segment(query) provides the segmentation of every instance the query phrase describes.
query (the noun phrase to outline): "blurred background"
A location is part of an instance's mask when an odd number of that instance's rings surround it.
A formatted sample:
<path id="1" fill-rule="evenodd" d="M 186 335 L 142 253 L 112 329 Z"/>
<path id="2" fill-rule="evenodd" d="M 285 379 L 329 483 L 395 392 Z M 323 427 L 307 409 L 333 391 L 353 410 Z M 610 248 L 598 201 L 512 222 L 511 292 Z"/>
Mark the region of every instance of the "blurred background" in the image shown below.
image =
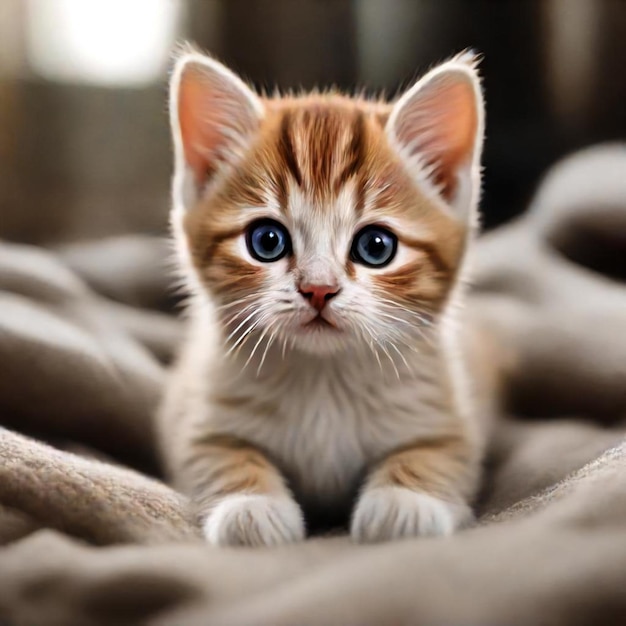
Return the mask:
<path id="1" fill-rule="evenodd" d="M 522 210 L 545 168 L 566 152 L 600 141 L 626 138 L 626 0 L 0 0 L 0 238 L 49 244 L 133 231 L 161 233 L 166 229 L 171 165 L 166 108 L 166 80 L 172 48 L 178 40 L 189 39 L 218 57 L 259 87 L 295 88 L 334 84 L 348 90 L 358 86 L 393 94 L 436 62 L 470 46 L 485 55 L 482 64 L 488 107 L 483 210 L 487 229 L 507 221 Z"/>

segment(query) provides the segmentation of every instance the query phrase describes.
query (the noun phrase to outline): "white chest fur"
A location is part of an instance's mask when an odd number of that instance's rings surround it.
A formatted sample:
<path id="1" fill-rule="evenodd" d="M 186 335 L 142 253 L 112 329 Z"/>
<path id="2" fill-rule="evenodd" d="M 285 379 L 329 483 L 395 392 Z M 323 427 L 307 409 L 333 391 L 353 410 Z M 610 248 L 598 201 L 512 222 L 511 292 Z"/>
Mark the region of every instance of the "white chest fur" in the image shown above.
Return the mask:
<path id="1" fill-rule="evenodd" d="M 345 498 L 367 466 L 395 448 L 424 438 L 445 434 L 455 420 L 446 374 L 436 353 L 431 350 L 421 355 L 412 353 L 407 365 L 398 359 L 393 367 L 381 367 L 373 355 L 361 354 L 332 359 L 313 358 L 304 354 L 292 353 L 284 362 L 279 354 L 269 356 L 259 377 L 254 366 L 244 369 L 221 367 L 209 395 L 206 426 L 213 432 L 227 433 L 243 438 L 266 450 L 290 479 L 297 494 L 314 503 L 327 504 Z"/>

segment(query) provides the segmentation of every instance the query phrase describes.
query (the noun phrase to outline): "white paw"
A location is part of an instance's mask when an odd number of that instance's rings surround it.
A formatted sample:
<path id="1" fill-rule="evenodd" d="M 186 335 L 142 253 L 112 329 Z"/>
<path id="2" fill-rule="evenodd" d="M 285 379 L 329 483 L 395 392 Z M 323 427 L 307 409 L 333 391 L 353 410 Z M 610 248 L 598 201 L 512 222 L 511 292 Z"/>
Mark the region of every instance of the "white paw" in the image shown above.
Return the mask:
<path id="1" fill-rule="evenodd" d="M 214 507 L 204 522 L 203 529 L 205 537 L 211 544 L 222 546 L 272 546 L 302 540 L 305 534 L 303 515 L 297 504 L 290 498 L 286 496 L 252 495 L 240 494 L 226 497 Z"/>
<path id="2" fill-rule="evenodd" d="M 370 489 L 363 492 L 357 503 L 351 522 L 351 534 L 353 539 L 360 542 L 378 542 L 410 537 L 449 535 L 462 525 L 472 519 L 471 509 L 465 504 L 448 502 L 422 492 L 418 492 L 402 487 L 391 486 Z"/>

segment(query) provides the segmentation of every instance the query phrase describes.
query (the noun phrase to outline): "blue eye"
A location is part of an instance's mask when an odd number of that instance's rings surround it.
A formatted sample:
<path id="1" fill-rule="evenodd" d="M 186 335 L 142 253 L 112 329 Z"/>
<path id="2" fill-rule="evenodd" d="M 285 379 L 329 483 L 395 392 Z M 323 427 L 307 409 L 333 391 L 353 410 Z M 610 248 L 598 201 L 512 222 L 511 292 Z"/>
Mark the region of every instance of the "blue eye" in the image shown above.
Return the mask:
<path id="1" fill-rule="evenodd" d="M 265 220 L 257 221 L 250 225 L 247 232 L 246 241 L 248 249 L 253 258 L 262 262 L 273 262 L 282 258 L 291 251 L 291 241 L 287 229 L 277 221 L 266 219 Z"/>
<path id="2" fill-rule="evenodd" d="M 397 250 L 397 237 L 387 229 L 379 226 L 367 226 L 358 232 L 353 241 L 351 251 L 351 259 L 356 262 L 371 267 L 382 267 L 391 262 L 395 255 Z"/>

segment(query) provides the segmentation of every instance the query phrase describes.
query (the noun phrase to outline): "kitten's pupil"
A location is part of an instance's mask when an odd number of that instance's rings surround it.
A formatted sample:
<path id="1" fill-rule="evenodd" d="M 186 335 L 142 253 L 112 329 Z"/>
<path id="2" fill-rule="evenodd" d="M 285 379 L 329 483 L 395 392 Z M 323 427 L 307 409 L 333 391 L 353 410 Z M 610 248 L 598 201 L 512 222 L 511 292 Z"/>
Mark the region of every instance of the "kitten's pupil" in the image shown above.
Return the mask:
<path id="1" fill-rule="evenodd" d="M 386 247 L 384 241 L 380 235 L 376 234 L 370 236 L 365 245 L 368 255 L 373 257 L 378 258 L 383 255 Z"/>
<path id="2" fill-rule="evenodd" d="M 277 234 L 273 231 L 266 231 L 261 235 L 260 239 L 260 243 L 264 250 L 270 253 L 279 245 L 279 238 Z"/>

